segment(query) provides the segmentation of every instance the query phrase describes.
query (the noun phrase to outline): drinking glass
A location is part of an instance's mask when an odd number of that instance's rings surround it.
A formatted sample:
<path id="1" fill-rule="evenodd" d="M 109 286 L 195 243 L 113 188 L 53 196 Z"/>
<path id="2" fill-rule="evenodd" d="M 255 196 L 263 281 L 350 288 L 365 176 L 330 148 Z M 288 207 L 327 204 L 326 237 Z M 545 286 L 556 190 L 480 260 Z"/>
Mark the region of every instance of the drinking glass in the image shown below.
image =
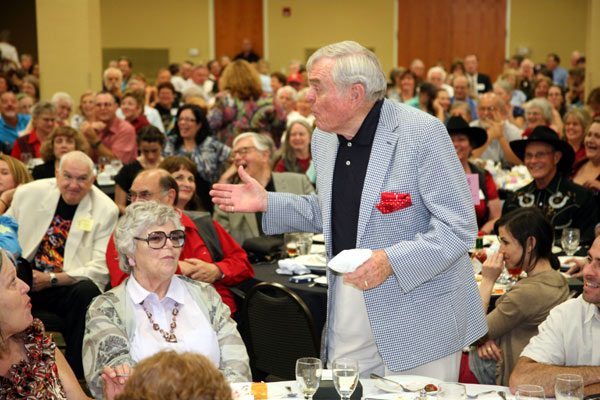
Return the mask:
<path id="1" fill-rule="evenodd" d="M 303 393 L 305 400 L 311 400 L 313 395 L 317 390 L 319 386 L 322 370 L 322 364 L 321 360 L 317 358 L 308 357 L 306 358 L 301 358 L 296 361 L 296 380 L 299 386 L 300 391 Z"/>
<path id="2" fill-rule="evenodd" d="M 562 230 L 561 244 L 563 249 L 568 256 L 573 256 L 577 250 L 579 245 L 580 237 L 580 230 L 577 228 L 566 228 Z"/>
<path id="3" fill-rule="evenodd" d="M 292 258 L 297 256 L 298 255 L 298 237 L 299 237 L 297 233 L 285 233 L 284 236 L 285 250 L 287 254 L 288 257 Z"/>
<path id="4" fill-rule="evenodd" d="M 545 399 L 545 395 L 543 387 L 535 385 L 518 385 L 516 391 L 516 399 L 519 400 Z"/>
<path id="5" fill-rule="evenodd" d="M 310 250 L 312 246 L 312 233 L 299 233 L 298 235 L 297 242 L 297 246 L 298 254 L 301 255 L 306 255 L 310 254 Z"/>
<path id="6" fill-rule="evenodd" d="M 439 390 L 437 394 L 437 398 L 439 399 L 466 400 L 466 389 L 465 385 L 456 383 L 439 383 Z"/>
<path id="7" fill-rule="evenodd" d="M 347 358 L 335 359 L 332 364 L 333 376 L 333 382 L 336 389 L 342 400 L 349 400 L 357 385 L 359 373 L 358 368 L 358 363 L 356 360 Z"/>
<path id="8" fill-rule="evenodd" d="M 584 395 L 584 389 L 583 380 L 582 376 L 575 374 L 558 374 L 555 378 L 555 398 L 558 400 L 582 400 Z"/>

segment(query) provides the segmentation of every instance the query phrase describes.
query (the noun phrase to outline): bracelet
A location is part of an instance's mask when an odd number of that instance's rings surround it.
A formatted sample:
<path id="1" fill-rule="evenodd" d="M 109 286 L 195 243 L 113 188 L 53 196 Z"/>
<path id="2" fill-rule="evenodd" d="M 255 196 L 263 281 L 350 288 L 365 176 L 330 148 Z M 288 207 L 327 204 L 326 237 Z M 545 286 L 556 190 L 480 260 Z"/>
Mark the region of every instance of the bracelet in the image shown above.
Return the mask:
<path id="1" fill-rule="evenodd" d="M 5 211 L 8 210 L 9 206 L 7 202 L 0 198 L 0 202 L 1 202 L 5 205 L 6 209 Z"/>
<path id="2" fill-rule="evenodd" d="M 99 141 L 91 145 L 91 146 L 95 151 L 100 145 L 101 143 L 102 145 L 102 141 L 100 139 Z"/>

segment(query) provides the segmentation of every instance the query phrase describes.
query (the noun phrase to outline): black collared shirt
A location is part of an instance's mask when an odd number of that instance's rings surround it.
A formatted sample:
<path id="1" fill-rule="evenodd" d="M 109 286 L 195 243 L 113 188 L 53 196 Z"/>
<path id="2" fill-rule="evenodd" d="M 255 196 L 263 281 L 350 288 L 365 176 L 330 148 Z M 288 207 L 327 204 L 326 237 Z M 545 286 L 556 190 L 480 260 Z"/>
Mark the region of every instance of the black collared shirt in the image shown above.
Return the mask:
<path id="1" fill-rule="evenodd" d="M 355 136 L 349 141 L 342 136 L 338 135 L 339 146 L 334 168 L 332 191 L 332 214 L 331 219 L 333 257 L 343 250 L 356 248 L 358 219 L 363 188 L 373 142 L 380 116 L 383 100 L 376 102 L 368 114 Z"/>
<path id="2" fill-rule="evenodd" d="M 259 211 L 260 212 L 255 212 L 255 215 L 257 223 L 258 231 L 260 236 L 264 236 L 265 234 L 262 227 L 262 219 L 263 213 Z M 273 192 L 277 191 L 275 189 L 272 174 L 271 177 L 265 189 L 268 192 Z"/>

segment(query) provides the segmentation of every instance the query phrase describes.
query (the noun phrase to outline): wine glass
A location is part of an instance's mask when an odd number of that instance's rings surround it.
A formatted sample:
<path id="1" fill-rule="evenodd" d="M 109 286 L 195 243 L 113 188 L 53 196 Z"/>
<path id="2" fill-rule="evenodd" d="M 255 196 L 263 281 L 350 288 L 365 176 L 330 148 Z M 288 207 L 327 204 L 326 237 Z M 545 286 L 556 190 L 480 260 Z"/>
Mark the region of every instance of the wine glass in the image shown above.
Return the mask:
<path id="1" fill-rule="evenodd" d="M 466 400 L 466 389 L 465 385 L 456 383 L 439 383 L 439 390 L 437 394 L 437 398 L 439 399 Z"/>
<path id="2" fill-rule="evenodd" d="M 349 400 L 357 385 L 359 372 L 358 369 L 358 363 L 356 360 L 347 358 L 341 358 L 333 361 L 332 367 L 333 373 L 333 382 L 336 389 L 342 400 Z"/>
<path id="3" fill-rule="evenodd" d="M 580 230 L 577 228 L 566 228 L 562 230 L 561 244 L 563 249 L 568 256 L 573 256 L 577 250 L 579 245 L 580 237 Z"/>
<path id="4" fill-rule="evenodd" d="M 300 390 L 304 395 L 305 400 L 311 400 L 313 395 L 317 390 L 319 386 L 322 370 L 322 363 L 320 359 L 311 357 L 307 357 L 305 358 L 301 358 L 296 361 L 296 379 Z"/>
<path id="5" fill-rule="evenodd" d="M 516 399 L 519 400 L 545 399 L 545 395 L 543 387 L 535 385 L 518 385 L 516 391 Z"/>
<path id="6" fill-rule="evenodd" d="M 583 380 L 582 376 L 575 374 L 558 374 L 555 378 L 555 398 L 558 400 L 582 400 L 584 395 L 584 389 Z"/>

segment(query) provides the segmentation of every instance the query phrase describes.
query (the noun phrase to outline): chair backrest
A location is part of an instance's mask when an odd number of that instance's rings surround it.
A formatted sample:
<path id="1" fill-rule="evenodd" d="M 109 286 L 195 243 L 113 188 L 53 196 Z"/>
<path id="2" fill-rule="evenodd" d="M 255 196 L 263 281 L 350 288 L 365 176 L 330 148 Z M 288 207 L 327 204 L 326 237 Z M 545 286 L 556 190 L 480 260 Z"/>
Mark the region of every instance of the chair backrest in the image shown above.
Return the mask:
<path id="1" fill-rule="evenodd" d="M 252 366 L 261 372 L 289 380 L 295 380 L 295 363 L 298 358 L 305 357 L 319 357 L 320 340 L 317 334 L 311 312 L 301 298 L 291 290 L 280 284 L 271 282 L 262 282 L 249 290 L 245 297 L 243 308 L 243 315 L 247 337 L 247 344 Z"/>

